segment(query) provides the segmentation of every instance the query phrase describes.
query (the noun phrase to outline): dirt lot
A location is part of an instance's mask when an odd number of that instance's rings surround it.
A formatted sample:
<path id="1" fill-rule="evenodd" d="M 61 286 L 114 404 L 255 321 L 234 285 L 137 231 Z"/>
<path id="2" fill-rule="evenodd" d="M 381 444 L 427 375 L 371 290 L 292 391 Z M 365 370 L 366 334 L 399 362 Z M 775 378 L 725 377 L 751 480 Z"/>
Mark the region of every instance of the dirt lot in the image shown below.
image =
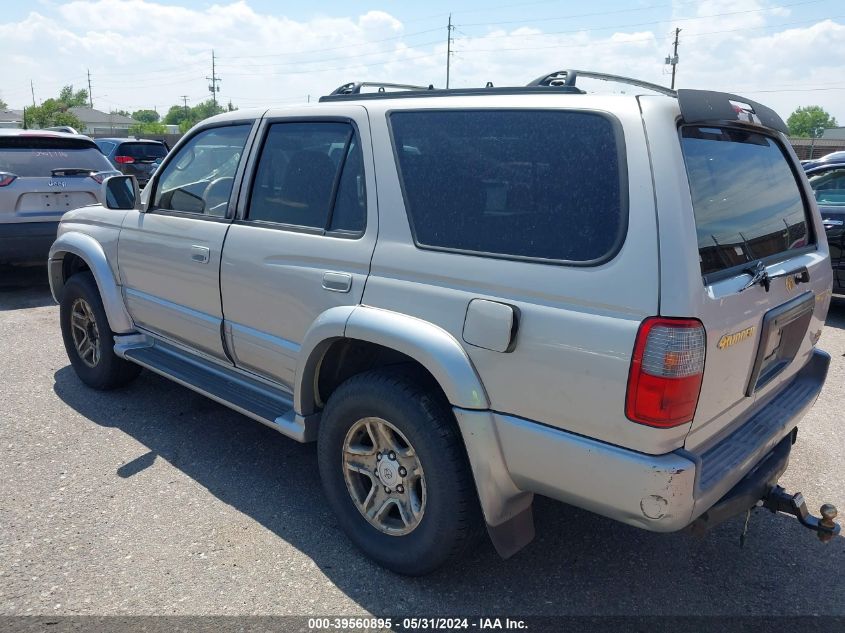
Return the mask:
<path id="1" fill-rule="evenodd" d="M 596 614 L 845 614 L 845 538 L 824 546 L 795 522 L 760 511 L 752 519 L 746 548 L 738 548 L 741 520 L 730 521 L 702 539 L 685 534 L 660 535 L 644 532 L 541 498 L 535 505 L 538 539 L 509 562 L 500 560 L 487 542 L 457 565 L 422 579 L 400 578 L 369 563 L 342 535 L 322 497 L 313 447 L 298 444 L 199 395 L 147 372 L 126 390 L 102 394 L 82 387 L 68 364 L 58 329 L 58 313 L 40 273 L 24 276 L 6 271 L 0 273 L 0 614 L 316 614 L 469 615 Z M 818 403 L 802 425 L 784 485 L 804 493 L 812 510 L 829 500 L 845 510 L 845 433 L 840 412 L 845 404 L 845 299 L 835 299 L 820 345 L 834 357 L 828 381 Z"/>

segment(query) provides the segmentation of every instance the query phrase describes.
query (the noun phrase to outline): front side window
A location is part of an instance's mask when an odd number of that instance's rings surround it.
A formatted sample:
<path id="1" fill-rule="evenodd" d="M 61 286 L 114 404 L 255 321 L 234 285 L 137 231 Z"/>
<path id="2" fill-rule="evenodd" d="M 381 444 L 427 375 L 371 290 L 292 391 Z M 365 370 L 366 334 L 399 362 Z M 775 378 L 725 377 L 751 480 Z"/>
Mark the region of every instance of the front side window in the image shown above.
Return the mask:
<path id="1" fill-rule="evenodd" d="M 361 148 L 352 124 L 337 122 L 304 122 L 300 123 L 279 123 L 271 125 L 262 149 L 251 194 L 247 217 L 250 221 L 274 223 L 333 232 L 359 233 L 364 229 L 366 209 L 363 166 Z"/>
<path id="2" fill-rule="evenodd" d="M 240 124 L 204 130 L 193 137 L 164 168 L 156 186 L 153 205 L 154 210 L 175 211 L 221 217 L 225 217 L 236 171 L 252 125 Z"/>
<path id="3" fill-rule="evenodd" d="M 577 111 L 522 110 L 488 111 L 451 110 L 447 111 L 395 111 L 390 116 L 392 135 L 402 180 L 405 203 L 418 246 L 470 252 L 496 257 L 511 257 L 588 264 L 611 257 L 622 241 L 627 221 L 627 190 L 622 147 L 611 119 L 600 114 Z"/>
<path id="4" fill-rule="evenodd" d="M 706 275 L 805 247 L 812 243 L 807 213 L 798 182 L 783 151 L 774 139 L 756 132 L 733 128 L 685 126 L 681 128 L 681 143 L 693 204 L 702 274 Z"/>

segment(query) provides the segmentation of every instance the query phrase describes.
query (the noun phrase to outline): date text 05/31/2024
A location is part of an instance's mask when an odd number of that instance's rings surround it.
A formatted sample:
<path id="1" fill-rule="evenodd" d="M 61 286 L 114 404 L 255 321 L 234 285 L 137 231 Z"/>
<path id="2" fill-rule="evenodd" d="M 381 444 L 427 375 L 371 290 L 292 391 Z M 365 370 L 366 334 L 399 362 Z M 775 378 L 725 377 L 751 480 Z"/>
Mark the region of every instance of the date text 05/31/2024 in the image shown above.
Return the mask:
<path id="1" fill-rule="evenodd" d="M 396 627 L 400 630 L 517 630 L 527 629 L 527 625 L 524 620 L 508 618 L 448 618 L 442 617 L 404 618 L 400 619 L 386 618 L 368 618 L 364 617 L 352 618 L 309 618 L 308 623 L 309 630 L 318 631 L 324 631 L 382 629 L 390 629 Z"/>

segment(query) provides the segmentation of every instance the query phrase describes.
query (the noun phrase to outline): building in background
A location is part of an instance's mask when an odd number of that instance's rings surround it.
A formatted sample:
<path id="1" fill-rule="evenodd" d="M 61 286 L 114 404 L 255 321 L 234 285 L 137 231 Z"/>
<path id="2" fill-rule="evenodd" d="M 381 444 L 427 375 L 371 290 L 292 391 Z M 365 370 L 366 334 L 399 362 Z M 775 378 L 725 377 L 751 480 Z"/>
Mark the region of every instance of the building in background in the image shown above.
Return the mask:
<path id="1" fill-rule="evenodd" d="M 0 110 L 0 128 L 23 128 L 23 110 Z"/>
<path id="2" fill-rule="evenodd" d="M 130 127 L 139 123 L 131 118 L 119 114 L 103 112 L 92 108 L 79 106 L 69 108 L 69 111 L 77 117 L 84 125 L 84 129 L 78 131 L 85 134 L 95 134 L 117 136 L 127 136 Z"/>

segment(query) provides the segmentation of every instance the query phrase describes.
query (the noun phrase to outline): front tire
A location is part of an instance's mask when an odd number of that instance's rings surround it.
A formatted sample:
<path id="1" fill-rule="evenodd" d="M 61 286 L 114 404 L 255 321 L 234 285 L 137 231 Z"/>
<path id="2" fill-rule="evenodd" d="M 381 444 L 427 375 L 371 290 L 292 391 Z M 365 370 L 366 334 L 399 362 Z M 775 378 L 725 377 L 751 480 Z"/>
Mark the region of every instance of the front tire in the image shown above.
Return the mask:
<path id="1" fill-rule="evenodd" d="M 357 375 L 344 382 L 330 397 L 321 418 L 318 441 L 318 463 L 325 494 L 343 529 L 355 544 L 377 563 L 397 573 L 416 576 L 431 572 L 462 551 L 479 531 L 480 510 L 462 439 L 447 400 L 427 376 L 390 368 L 375 370 Z"/>
<path id="2" fill-rule="evenodd" d="M 69 360 L 79 378 L 88 386 L 100 390 L 110 390 L 124 385 L 132 381 L 141 372 L 141 367 L 117 356 L 113 351 L 114 334 L 110 328 L 95 279 L 90 272 L 81 272 L 71 277 L 64 286 L 60 303 L 60 322 L 63 340 Z"/>

